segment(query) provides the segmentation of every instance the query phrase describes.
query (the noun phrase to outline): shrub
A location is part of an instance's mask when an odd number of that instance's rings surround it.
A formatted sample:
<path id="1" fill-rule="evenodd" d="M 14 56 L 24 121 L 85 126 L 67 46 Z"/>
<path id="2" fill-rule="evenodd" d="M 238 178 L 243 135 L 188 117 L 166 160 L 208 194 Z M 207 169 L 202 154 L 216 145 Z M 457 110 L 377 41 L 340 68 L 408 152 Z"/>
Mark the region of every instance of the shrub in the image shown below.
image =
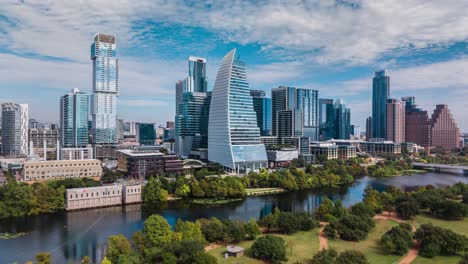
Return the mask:
<path id="1" fill-rule="evenodd" d="M 365 255 L 362 253 L 358 251 L 352 250 L 348 250 L 341 252 L 339 256 L 337 258 L 335 263 L 338 264 L 367 264 L 369 263 Z"/>
<path id="2" fill-rule="evenodd" d="M 468 245 L 468 240 L 464 235 L 457 234 L 450 230 L 443 228 L 434 226 L 431 224 L 422 224 L 415 234 L 416 239 L 420 240 L 420 255 L 431 258 L 438 255 L 460 255 Z"/>
<path id="3" fill-rule="evenodd" d="M 414 216 L 418 214 L 419 214 L 419 205 L 417 201 L 411 196 L 407 195 L 399 197 L 396 200 L 396 210 L 399 216 L 403 219 L 410 219 Z"/>
<path id="4" fill-rule="evenodd" d="M 407 253 L 409 249 L 413 244 L 413 236 L 410 230 L 409 232 L 406 227 L 402 228 L 400 224 L 400 226 L 393 227 L 393 228 L 385 233 L 381 238 L 381 244 L 384 249 L 388 252 L 392 254 L 403 255 Z"/>
<path id="5" fill-rule="evenodd" d="M 336 262 L 336 258 L 338 257 L 338 253 L 335 249 L 331 248 L 329 249 L 327 249 L 321 250 L 314 255 L 312 259 L 311 264 L 335 264 Z"/>

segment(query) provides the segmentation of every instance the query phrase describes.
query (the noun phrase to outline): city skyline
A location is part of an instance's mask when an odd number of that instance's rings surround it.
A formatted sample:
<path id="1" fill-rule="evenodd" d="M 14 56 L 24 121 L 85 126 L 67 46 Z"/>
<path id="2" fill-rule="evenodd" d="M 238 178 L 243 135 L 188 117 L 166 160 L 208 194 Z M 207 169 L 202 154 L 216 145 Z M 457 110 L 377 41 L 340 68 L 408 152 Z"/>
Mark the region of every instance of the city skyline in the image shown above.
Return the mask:
<path id="1" fill-rule="evenodd" d="M 239 12 L 235 5 L 228 11 L 223 11 L 226 2 L 221 1 L 210 6 L 179 3 L 167 4 L 144 2 L 129 9 L 126 3 L 109 6 L 110 15 L 117 15 L 120 20 L 97 18 L 99 8 L 84 8 L 78 10 L 74 3 L 63 4 L 52 1 L 46 4 L 6 3 L 0 7 L 1 14 L 0 24 L 5 30 L 0 33 L 0 64 L 4 73 L 0 78 L 0 102 L 29 103 L 30 117 L 43 121 L 59 122 L 57 100 L 70 89 L 77 88 L 86 93 L 91 93 L 92 76 L 90 72 L 89 41 L 96 31 L 116 35 L 119 43 L 119 57 L 121 61 L 119 79 L 120 92 L 118 117 L 127 120 L 161 123 L 174 118 L 174 85 L 186 71 L 186 61 L 189 56 L 207 57 L 208 91 L 212 90 L 216 71 L 223 55 L 232 48 L 236 47 L 249 68 L 248 78 L 252 89 L 264 89 L 269 97 L 271 88 L 283 85 L 319 90 L 321 98 L 344 98 L 353 113 L 351 123 L 364 127 L 366 117 L 371 116 L 372 76 L 377 69 L 386 68 L 392 84 L 391 97 L 416 96 L 420 108 L 431 113 L 436 104 L 448 104 L 462 132 L 468 130 L 468 113 L 462 109 L 468 98 L 468 83 L 467 34 L 462 30 L 466 24 L 463 10 L 467 8 L 468 3 L 453 3 L 449 5 L 438 1 L 427 3 L 416 1 L 391 5 L 391 10 L 384 10 L 384 5 L 362 1 L 354 3 L 343 2 L 329 7 L 326 3 L 300 4 L 294 7 L 269 3 L 262 6 L 247 1 L 243 7 L 252 12 Z M 349 22 L 349 26 L 333 23 L 331 28 L 322 28 L 323 24 L 316 18 L 323 14 L 326 22 L 338 13 Z M 242 29 L 236 19 L 231 25 L 220 23 L 222 17 L 230 17 L 224 12 L 231 12 L 256 30 Z M 196 17 L 184 19 L 171 13 L 184 9 L 206 12 L 207 18 Z M 360 24 L 359 19 L 374 12 L 388 18 L 380 20 L 371 15 L 376 28 Z M 282 19 L 276 18 L 271 26 L 263 22 L 272 16 L 264 13 L 274 14 L 273 10 L 284 15 Z M 295 11 L 310 19 L 305 25 Z M 423 21 L 412 15 L 416 12 L 426 15 Z M 65 15 L 71 10 L 77 11 L 72 19 Z M 131 17 L 134 13 L 141 14 L 141 22 Z M 57 26 L 55 22 L 63 20 L 66 27 Z M 346 36 L 349 41 L 343 41 L 339 34 Z M 408 26 L 396 29 L 402 22 Z M 36 40 L 29 42 L 24 34 Z M 410 6 L 421 6 L 417 11 Z M 316 38 L 320 33 L 324 39 Z M 268 31 L 272 37 L 265 36 Z"/>

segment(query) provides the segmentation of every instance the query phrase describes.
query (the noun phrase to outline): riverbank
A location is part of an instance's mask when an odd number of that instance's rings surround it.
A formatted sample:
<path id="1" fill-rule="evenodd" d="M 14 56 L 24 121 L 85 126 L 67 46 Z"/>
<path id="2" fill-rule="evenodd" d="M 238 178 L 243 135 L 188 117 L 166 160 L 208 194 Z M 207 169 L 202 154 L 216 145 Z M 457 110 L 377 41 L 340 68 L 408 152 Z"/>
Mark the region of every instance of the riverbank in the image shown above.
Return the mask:
<path id="1" fill-rule="evenodd" d="M 8 240 L 9 239 L 13 239 L 23 236 L 27 234 L 26 232 L 19 232 L 17 233 L 0 233 L 0 239 Z"/>
<path id="2" fill-rule="evenodd" d="M 247 196 L 254 196 L 272 194 L 281 193 L 286 191 L 285 189 L 281 188 L 246 188 L 245 191 Z"/>

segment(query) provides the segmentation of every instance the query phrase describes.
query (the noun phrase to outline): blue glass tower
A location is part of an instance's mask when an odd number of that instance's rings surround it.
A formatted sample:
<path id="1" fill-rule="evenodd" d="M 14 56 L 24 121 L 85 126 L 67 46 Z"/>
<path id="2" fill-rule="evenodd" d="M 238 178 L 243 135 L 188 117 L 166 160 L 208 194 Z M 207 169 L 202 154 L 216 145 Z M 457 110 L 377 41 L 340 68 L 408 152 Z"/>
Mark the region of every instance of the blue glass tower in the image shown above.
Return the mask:
<path id="1" fill-rule="evenodd" d="M 93 62 L 93 91 L 91 111 L 92 113 L 92 135 L 94 144 L 112 144 L 117 143 L 117 127 L 116 129 L 117 111 L 118 81 L 118 60 L 116 57 L 116 41 L 115 36 L 102 34 L 97 33 L 94 38 L 94 42 L 91 46 L 91 58 Z"/>
<path id="2" fill-rule="evenodd" d="M 261 90 L 251 90 L 250 93 L 253 99 L 253 106 L 257 116 L 257 122 L 259 129 L 260 127 L 260 132 L 261 136 L 271 136 L 271 122 L 272 118 L 271 113 L 271 98 L 265 97 L 265 92 Z"/>
<path id="3" fill-rule="evenodd" d="M 89 96 L 81 92 L 77 89 L 72 89 L 70 93 L 68 93 L 61 97 L 60 102 L 60 133 L 61 145 L 64 147 L 85 147 L 88 143 L 88 118 L 89 100 Z"/>
<path id="4" fill-rule="evenodd" d="M 389 99 L 390 89 L 390 77 L 385 75 L 385 70 L 375 72 L 375 76 L 373 79 L 373 84 L 372 107 L 372 138 L 385 139 L 386 137 L 387 116 L 386 107 L 387 99 Z"/>
<path id="5" fill-rule="evenodd" d="M 236 50 L 234 49 L 227 53 L 224 57 L 219 68 L 214 86 L 210 108 L 208 138 L 208 157 L 209 161 L 219 163 L 229 170 L 239 172 L 255 171 L 261 168 L 267 167 L 267 159 L 265 146 L 260 142 L 260 130 L 257 124 L 256 115 L 253 106 L 253 101 L 250 95 L 249 85 L 247 80 L 245 63 L 235 58 Z"/>
<path id="6" fill-rule="evenodd" d="M 351 134 L 352 134 L 350 120 L 351 116 L 350 109 L 345 106 L 344 102 L 340 99 L 337 99 L 334 105 L 335 121 L 335 137 L 333 138 L 340 139 L 349 139 Z"/>

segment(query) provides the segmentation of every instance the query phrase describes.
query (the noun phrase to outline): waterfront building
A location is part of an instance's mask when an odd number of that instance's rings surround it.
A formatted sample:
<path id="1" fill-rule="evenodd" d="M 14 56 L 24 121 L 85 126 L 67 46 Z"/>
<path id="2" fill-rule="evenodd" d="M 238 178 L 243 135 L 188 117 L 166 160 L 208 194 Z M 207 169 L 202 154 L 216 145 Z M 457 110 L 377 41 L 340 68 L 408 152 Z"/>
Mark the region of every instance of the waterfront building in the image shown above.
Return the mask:
<path id="1" fill-rule="evenodd" d="M 219 68 L 214 86 L 210 107 L 208 137 L 208 160 L 212 162 L 216 162 L 222 165 L 226 169 L 231 171 L 242 172 L 256 171 L 267 166 L 267 159 L 265 147 L 260 140 L 260 130 L 257 125 L 256 114 L 253 108 L 253 102 L 247 80 L 245 63 L 235 58 L 236 52 L 236 48 L 227 53 L 224 57 Z"/>
<path id="2" fill-rule="evenodd" d="M 28 124 L 29 120 L 28 115 L 28 104 L 3 103 L 2 106 L 2 151 L 2 155 L 11 157 L 18 156 L 24 156 L 28 154 Z"/>
<path id="3" fill-rule="evenodd" d="M 313 155 L 318 159 L 319 157 L 323 157 L 325 160 L 336 159 L 338 158 L 338 146 L 335 145 L 330 143 L 313 143 L 309 145 L 310 150 L 310 154 Z"/>
<path id="4" fill-rule="evenodd" d="M 164 173 L 167 175 L 172 175 L 181 174 L 183 171 L 183 162 L 175 155 L 166 155 L 156 150 L 146 149 L 129 149 L 117 150 L 118 160 L 117 169 L 125 174 L 130 178 L 143 180 L 152 176 Z"/>
<path id="5" fill-rule="evenodd" d="M 387 99 L 389 99 L 390 91 L 390 77 L 385 75 L 385 70 L 376 71 L 373 81 L 372 107 L 372 138 L 385 139 L 387 130 L 386 127 L 387 123 L 386 118 L 387 118 L 386 107 Z"/>
<path id="6" fill-rule="evenodd" d="M 355 158 L 357 155 L 357 149 L 355 146 L 349 145 L 338 145 L 338 150 L 337 155 L 338 153 L 338 159 L 344 159 Z"/>
<path id="7" fill-rule="evenodd" d="M 328 99 L 320 98 L 319 101 L 319 139 L 322 140 L 326 140 L 331 139 L 335 137 L 335 128 L 334 130 L 335 122 L 335 115 L 334 104 L 333 99 Z"/>
<path id="8" fill-rule="evenodd" d="M 140 144 L 141 145 L 155 145 L 156 141 L 156 132 L 155 127 L 153 123 L 137 123 L 136 126 L 136 139 Z"/>
<path id="9" fill-rule="evenodd" d="M 423 147 L 428 147 L 430 144 L 429 121 L 428 112 L 421 109 L 417 107 L 414 97 L 403 97 L 402 100 L 405 104 L 405 141 L 413 143 Z"/>
<path id="10" fill-rule="evenodd" d="M 307 136 L 312 138 L 312 140 L 318 140 L 319 117 L 318 94 L 317 90 L 280 86 L 280 87 L 272 89 L 272 134 L 275 136 L 291 136 L 291 133 L 284 133 L 283 126 L 279 123 L 289 121 L 290 123 L 287 127 L 287 131 L 294 132 L 295 136 Z M 302 122 L 300 126 L 298 124 L 298 117 L 302 115 Z M 302 130 L 299 134 L 298 128 L 302 126 Z M 288 129 L 295 127 L 297 129 Z M 287 113 L 283 111 L 290 111 Z"/>
<path id="11" fill-rule="evenodd" d="M 392 141 L 398 143 L 405 142 L 405 105 L 403 102 L 396 99 L 387 99 L 387 107 L 386 111 L 387 115 L 386 119 L 387 121 L 386 130 L 387 128 L 386 137 L 386 141 Z"/>
<path id="12" fill-rule="evenodd" d="M 257 124 L 260 129 L 261 136 L 267 136 L 271 135 L 271 122 L 272 118 L 271 113 L 271 98 L 266 97 L 265 91 L 259 90 L 251 90 L 250 95 L 252 96 L 253 100 L 254 111 L 256 112 L 257 118 Z"/>
<path id="13" fill-rule="evenodd" d="M 71 91 L 60 98 L 60 139 L 62 147 L 85 147 L 88 143 L 88 131 L 89 95 L 81 92 L 77 89 L 72 89 Z"/>
<path id="14" fill-rule="evenodd" d="M 360 142 L 360 147 L 361 151 L 372 155 L 381 154 L 401 154 L 401 144 L 390 141 L 372 142 L 368 142 L 362 141 L 364 142 Z"/>
<path id="15" fill-rule="evenodd" d="M 99 160 L 90 159 L 86 160 L 61 160 L 39 161 L 35 161 L 33 160 L 24 162 L 22 176 L 22 180 L 29 183 L 70 178 L 94 178 L 95 180 L 99 180 L 102 174 L 101 162 Z"/>
<path id="16" fill-rule="evenodd" d="M 460 143 L 460 131 L 457 124 L 450 111 L 447 105 L 439 104 L 441 105 L 436 105 L 436 108 L 433 113 L 429 121 L 429 125 L 431 141 L 431 147 L 442 147 L 447 149 L 451 149 L 458 148 Z"/>
<path id="17" fill-rule="evenodd" d="M 142 185 L 140 184 L 124 184 L 122 187 L 122 193 L 123 195 L 122 200 L 124 204 L 141 203 L 142 201 Z"/>
<path id="18" fill-rule="evenodd" d="M 299 157 L 299 153 L 298 149 L 290 148 L 283 148 L 281 149 L 268 149 L 267 151 L 267 155 L 269 166 L 269 168 L 273 168 L 284 167 L 291 165 L 293 160 L 298 158 Z"/>
<path id="19" fill-rule="evenodd" d="M 117 133 L 116 129 L 117 111 L 117 98 L 119 94 L 118 73 L 119 68 L 116 50 L 116 36 L 97 33 L 91 46 L 91 58 L 93 62 L 93 91 L 91 108 L 92 120 L 92 138 L 94 144 L 113 144 L 117 143 Z"/>

